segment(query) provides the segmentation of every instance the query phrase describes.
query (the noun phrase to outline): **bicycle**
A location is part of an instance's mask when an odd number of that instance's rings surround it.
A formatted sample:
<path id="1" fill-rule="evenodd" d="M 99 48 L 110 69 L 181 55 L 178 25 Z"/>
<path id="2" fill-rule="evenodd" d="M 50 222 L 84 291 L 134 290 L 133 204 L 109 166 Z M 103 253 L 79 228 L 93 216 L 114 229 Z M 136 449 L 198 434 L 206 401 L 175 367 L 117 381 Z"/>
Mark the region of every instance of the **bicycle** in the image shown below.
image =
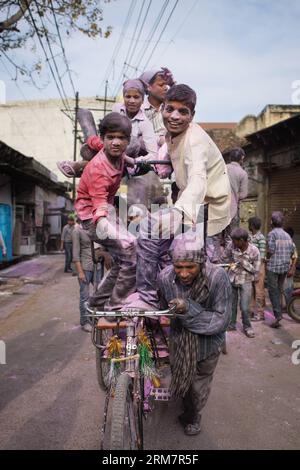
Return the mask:
<path id="1" fill-rule="evenodd" d="M 160 360 L 168 364 L 168 345 L 166 328 L 170 328 L 168 318 L 175 315 L 175 307 L 166 310 L 156 311 L 133 310 L 119 311 L 100 311 L 87 307 L 87 316 L 93 320 L 92 341 L 96 348 L 97 373 L 99 385 L 106 393 L 102 426 L 101 431 L 101 449 L 103 449 L 107 426 L 109 406 L 113 397 L 110 439 L 109 449 L 114 450 L 143 450 L 143 422 L 147 415 L 152 409 L 150 401 L 153 397 L 156 400 L 167 401 L 170 397 L 168 389 L 160 386 L 160 381 L 158 367 Z M 113 318 L 112 322 L 106 321 Z M 157 333 L 161 334 L 159 339 Z"/>

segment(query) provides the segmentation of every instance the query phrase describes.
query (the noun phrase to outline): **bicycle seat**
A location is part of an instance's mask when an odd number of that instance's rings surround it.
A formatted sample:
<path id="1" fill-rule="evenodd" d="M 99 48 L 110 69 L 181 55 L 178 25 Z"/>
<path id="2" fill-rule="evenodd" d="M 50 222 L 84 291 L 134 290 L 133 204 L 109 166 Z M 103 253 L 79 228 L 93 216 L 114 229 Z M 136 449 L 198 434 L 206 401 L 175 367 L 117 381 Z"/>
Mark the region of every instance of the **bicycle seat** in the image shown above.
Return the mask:
<path id="1" fill-rule="evenodd" d="M 105 318 L 103 317 L 98 320 L 97 326 L 96 328 L 101 330 L 112 329 L 116 329 L 118 325 L 116 321 L 109 321 Z M 127 326 L 127 322 L 126 320 L 122 320 L 119 324 L 119 328 L 126 328 Z"/>

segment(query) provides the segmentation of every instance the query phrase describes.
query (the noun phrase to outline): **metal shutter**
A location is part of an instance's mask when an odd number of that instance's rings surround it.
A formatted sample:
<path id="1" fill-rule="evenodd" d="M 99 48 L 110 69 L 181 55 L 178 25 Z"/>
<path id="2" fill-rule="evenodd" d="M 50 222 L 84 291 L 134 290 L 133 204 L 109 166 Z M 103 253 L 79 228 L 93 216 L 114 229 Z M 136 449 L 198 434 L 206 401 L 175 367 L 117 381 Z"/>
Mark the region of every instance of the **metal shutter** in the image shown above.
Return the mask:
<path id="1" fill-rule="evenodd" d="M 269 189 L 268 206 L 269 220 L 273 211 L 282 211 L 285 216 L 285 227 L 291 227 L 295 230 L 295 235 L 294 239 L 298 249 L 298 254 L 300 251 L 300 166 L 286 169 L 272 171 L 269 176 Z"/>

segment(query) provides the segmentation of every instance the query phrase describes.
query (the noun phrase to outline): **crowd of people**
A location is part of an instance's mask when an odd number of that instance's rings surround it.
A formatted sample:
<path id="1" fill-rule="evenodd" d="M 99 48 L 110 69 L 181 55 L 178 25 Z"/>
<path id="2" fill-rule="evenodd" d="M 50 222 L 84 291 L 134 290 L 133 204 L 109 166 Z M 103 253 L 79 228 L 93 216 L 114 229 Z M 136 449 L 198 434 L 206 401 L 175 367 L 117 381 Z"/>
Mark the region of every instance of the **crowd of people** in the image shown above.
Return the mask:
<path id="1" fill-rule="evenodd" d="M 208 134 L 193 120 L 197 98 L 195 91 L 185 84 L 175 84 L 171 72 L 165 68 L 144 72 L 141 77 L 126 81 L 123 87 L 124 102 L 114 106 L 113 111 L 101 120 L 98 136 L 92 124 L 90 133 L 85 127 L 86 142 L 82 149 L 83 162 L 60 162 L 59 166 L 66 176 L 80 176 L 76 199 L 77 225 L 69 219 L 62 236 L 66 254 L 65 272 L 70 272 L 70 241 L 80 286 L 81 326 L 89 332 L 84 315 L 84 303 L 88 297 L 91 306 L 113 310 L 133 307 L 162 308 L 175 305 L 176 319 L 172 324 L 172 393 L 183 398 L 184 411 L 179 420 L 188 436 L 198 434 L 201 429 L 201 412 L 208 398 L 211 383 L 227 330 L 236 330 L 238 303 L 242 314 L 243 331 L 248 338 L 256 336 L 251 323 L 264 319 L 265 293 L 265 277 L 274 315 L 272 327 L 279 328 L 282 317 L 280 293 L 285 289 L 286 295 L 291 294 L 291 280 L 295 271 L 297 253 L 290 235 L 283 229 L 284 221 L 282 212 L 273 212 L 271 219 L 272 229 L 265 238 L 261 231 L 261 221 L 257 216 L 249 219 L 249 232 L 240 227 L 239 204 L 247 196 L 248 176 L 242 167 L 245 154 L 242 148 L 233 149 L 230 154 L 230 163 L 226 164 L 220 151 Z M 160 178 L 172 177 L 172 206 L 154 211 L 129 208 L 129 223 L 135 225 L 134 233 L 116 212 L 114 200 L 124 174 L 129 180 L 137 175 L 142 176 L 150 171 L 156 172 Z M 107 270 L 105 276 L 93 268 L 94 247 L 91 253 L 90 242 L 100 244 L 100 257 L 104 257 Z M 91 282 L 97 284 L 93 294 L 89 296 L 88 287 Z M 157 160 L 159 164 L 146 164 Z"/>

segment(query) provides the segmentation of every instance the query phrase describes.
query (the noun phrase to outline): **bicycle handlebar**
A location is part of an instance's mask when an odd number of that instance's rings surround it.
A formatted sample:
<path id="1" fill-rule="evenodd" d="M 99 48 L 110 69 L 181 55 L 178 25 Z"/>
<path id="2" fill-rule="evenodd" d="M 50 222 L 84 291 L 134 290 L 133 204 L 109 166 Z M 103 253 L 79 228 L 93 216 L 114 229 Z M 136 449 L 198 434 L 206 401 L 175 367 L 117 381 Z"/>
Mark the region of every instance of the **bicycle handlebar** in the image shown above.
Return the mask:
<path id="1" fill-rule="evenodd" d="M 166 161 L 162 160 L 148 160 L 150 161 L 145 160 L 145 161 L 136 162 L 135 165 L 139 166 L 145 164 L 157 164 L 168 165 L 172 165 L 172 162 L 167 160 Z"/>
<path id="2" fill-rule="evenodd" d="M 229 268 L 233 268 L 237 266 L 239 264 L 237 263 L 225 263 L 221 264 L 216 264 L 216 266 L 224 268 L 224 269 Z"/>
<path id="3" fill-rule="evenodd" d="M 151 311 L 139 309 L 124 310 L 116 311 L 100 311 L 87 307 L 86 310 L 90 313 L 84 316 L 93 317 L 126 317 L 130 318 L 142 316 L 143 317 L 152 316 L 150 317 L 170 316 L 174 316 L 176 306 L 172 306 L 171 308 L 163 310 L 156 311 L 156 310 Z"/>

